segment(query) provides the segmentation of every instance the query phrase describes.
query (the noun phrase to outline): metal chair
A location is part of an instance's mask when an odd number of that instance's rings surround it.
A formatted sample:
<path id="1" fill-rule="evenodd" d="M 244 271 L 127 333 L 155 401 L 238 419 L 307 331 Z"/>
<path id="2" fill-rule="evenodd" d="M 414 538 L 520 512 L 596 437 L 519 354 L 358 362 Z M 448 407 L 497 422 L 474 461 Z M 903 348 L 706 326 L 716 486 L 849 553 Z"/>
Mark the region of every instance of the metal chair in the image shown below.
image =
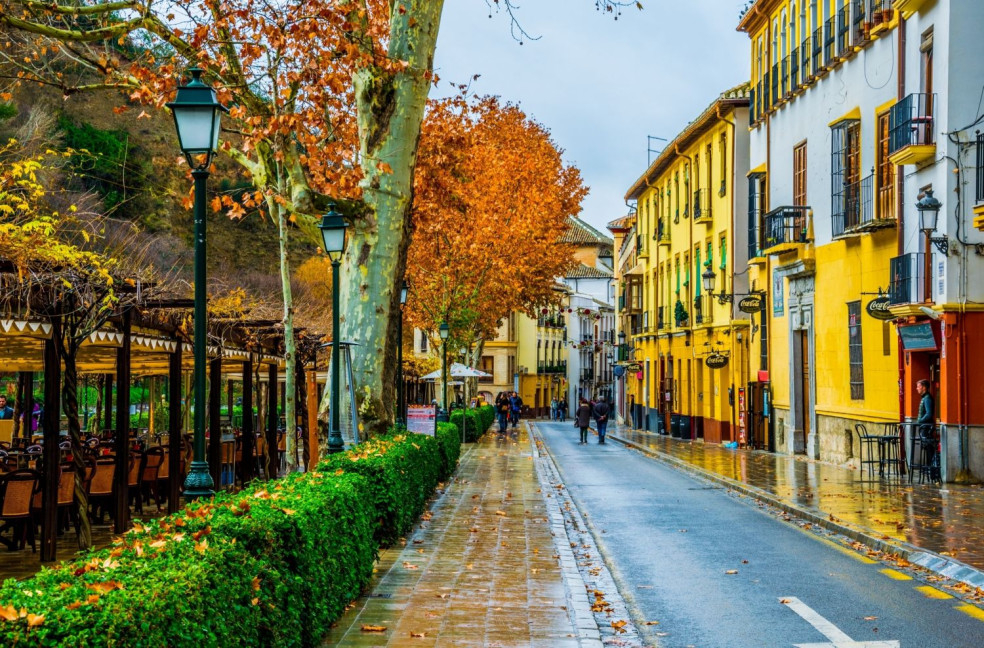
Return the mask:
<path id="1" fill-rule="evenodd" d="M 865 465 L 867 466 L 869 479 L 873 480 L 874 476 L 874 466 L 879 465 L 879 475 L 882 470 L 882 450 L 879 437 L 868 434 L 865 426 L 860 423 L 856 423 L 855 429 L 860 442 L 861 470 L 863 479 Z"/>

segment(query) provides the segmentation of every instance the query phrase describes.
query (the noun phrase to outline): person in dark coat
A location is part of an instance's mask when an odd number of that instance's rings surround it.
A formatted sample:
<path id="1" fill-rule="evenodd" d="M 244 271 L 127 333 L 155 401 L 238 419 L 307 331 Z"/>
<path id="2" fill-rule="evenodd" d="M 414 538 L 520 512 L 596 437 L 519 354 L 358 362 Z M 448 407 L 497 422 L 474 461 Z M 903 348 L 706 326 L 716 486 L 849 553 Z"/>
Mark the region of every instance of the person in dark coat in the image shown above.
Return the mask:
<path id="1" fill-rule="evenodd" d="M 499 434 L 505 434 L 507 429 L 510 413 L 510 400 L 506 392 L 500 392 L 496 399 L 495 406 L 499 424 Z"/>
<path id="2" fill-rule="evenodd" d="M 8 397 L 4 394 L 0 394 L 0 420 L 14 419 L 14 412 L 13 408 L 8 405 Z"/>
<path id="3" fill-rule="evenodd" d="M 598 444 L 604 444 L 607 428 L 608 419 L 610 412 L 610 408 L 606 401 L 604 396 L 599 396 L 592 409 L 592 413 L 596 422 L 599 439 Z"/>
<path id="4" fill-rule="evenodd" d="M 582 397 L 580 400 L 579 406 L 575 415 L 575 425 L 580 429 L 580 440 L 579 444 L 586 444 L 588 436 L 588 429 L 590 425 L 592 410 L 590 405 L 587 400 Z"/>

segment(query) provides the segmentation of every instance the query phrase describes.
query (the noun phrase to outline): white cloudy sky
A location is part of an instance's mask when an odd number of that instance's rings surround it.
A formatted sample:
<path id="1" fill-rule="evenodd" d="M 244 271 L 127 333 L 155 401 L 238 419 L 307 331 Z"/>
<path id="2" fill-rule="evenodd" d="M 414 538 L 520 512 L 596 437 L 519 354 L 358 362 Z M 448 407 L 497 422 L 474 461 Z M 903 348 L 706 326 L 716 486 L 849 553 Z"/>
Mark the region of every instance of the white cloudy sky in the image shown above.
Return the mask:
<path id="1" fill-rule="evenodd" d="M 644 11 L 626 7 L 618 21 L 595 11 L 594 0 L 518 0 L 523 28 L 540 39 L 519 45 L 510 35 L 508 19 L 504 12 L 490 12 L 485 0 L 446 0 L 435 65 L 442 81 L 467 81 L 474 73 L 482 76 L 471 87 L 476 94 L 492 94 L 520 104 L 527 113 L 551 129 L 557 145 L 565 150 L 566 161 L 578 167 L 591 190 L 580 216 L 598 228 L 626 212 L 623 197 L 628 187 L 647 167 L 647 135 L 672 138 L 722 91 L 749 78 L 748 36 L 735 30 L 744 0 L 643 0 Z"/>

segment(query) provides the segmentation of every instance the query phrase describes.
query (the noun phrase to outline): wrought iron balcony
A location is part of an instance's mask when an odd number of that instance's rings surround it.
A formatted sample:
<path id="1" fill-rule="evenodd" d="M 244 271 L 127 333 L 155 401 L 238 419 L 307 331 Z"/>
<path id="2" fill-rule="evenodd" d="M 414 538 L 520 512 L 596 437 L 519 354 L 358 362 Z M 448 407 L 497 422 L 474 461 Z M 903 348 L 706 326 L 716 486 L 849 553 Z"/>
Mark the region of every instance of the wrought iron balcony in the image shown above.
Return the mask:
<path id="1" fill-rule="evenodd" d="M 800 74 L 800 58 L 798 48 L 793 48 L 788 58 L 790 70 L 790 85 L 787 91 L 790 95 L 797 90 L 801 83 Z"/>
<path id="2" fill-rule="evenodd" d="M 837 11 L 837 53 L 838 57 L 845 57 L 851 50 L 851 36 L 850 7 L 846 6 Z"/>
<path id="3" fill-rule="evenodd" d="M 710 189 L 699 189 L 694 192 L 694 214 L 695 222 L 703 222 L 707 223 L 712 222 L 711 198 Z"/>
<path id="4" fill-rule="evenodd" d="M 889 153 L 891 161 L 896 164 L 914 164 L 929 159 L 935 155 L 935 140 L 934 117 L 936 109 L 936 94 L 915 93 L 909 95 L 891 108 L 890 116 Z"/>
<path id="5" fill-rule="evenodd" d="M 660 218 L 657 224 L 657 240 L 659 245 L 669 245 L 671 241 L 670 232 L 670 228 L 667 222 L 662 218 Z"/>
<path id="6" fill-rule="evenodd" d="M 832 236 L 837 237 L 888 227 L 895 227 L 894 211 L 876 213 L 874 207 L 874 174 L 861 180 L 844 186 L 842 191 L 833 194 L 832 199 L 833 208 L 832 215 Z"/>
<path id="7" fill-rule="evenodd" d="M 761 254 L 772 254 L 786 251 L 780 247 L 808 243 L 809 229 L 810 208 L 806 206 L 783 206 L 771 211 L 764 216 L 763 221 L 764 228 Z"/>
<path id="8" fill-rule="evenodd" d="M 812 38 L 812 53 L 811 72 L 813 76 L 819 75 L 824 68 L 824 59 L 823 55 L 824 43 L 824 27 L 818 27 L 814 32 Z"/>
<path id="9" fill-rule="evenodd" d="M 780 61 L 781 71 L 781 77 L 780 98 L 787 98 L 791 91 L 790 76 L 790 56 L 787 56 Z"/>
<path id="10" fill-rule="evenodd" d="M 824 66 L 828 68 L 835 62 L 837 37 L 836 34 L 836 17 L 831 17 L 824 23 Z"/>
<path id="11" fill-rule="evenodd" d="M 852 43 L 855 47 L 859 47 L 870 40 L 871 16 L 866 13 L 866 6 L 870 0 L 852 0 L 852 18 L 853 22 L 852 35 Z"/>
<path id="12" fill-rule="evenodd" d="M 910 253 L 905 255 L 892 258 L 890 264 L 889 300 L 891 305 L 914 304 L 922 303 L 925 299 L 924 261 L 924 253 Z"/>
<path id="13" fill-rule="evenodd" d="M 771 79 L 771 104 L 774 105 L 778 103 L 780 95 L 779 93 L 780 67 L 778 62 L 772 66 Z"/>
<path id="14" fill-rule="evenodd" d="M 657 330 L 662 330 L 665 328 L 664 311 L 664 307 L 661 306 L 657 308 Z"/>
<path id="15" fill-rule="evenodd" d="M 811 67 L 811 57 L 813 46 L 812 41 L 812 37 L 807 36 L 803 41 L 799 49 L 800 59 L 800 85 L 804 85 L 810 82 L 813 74 Z"/>

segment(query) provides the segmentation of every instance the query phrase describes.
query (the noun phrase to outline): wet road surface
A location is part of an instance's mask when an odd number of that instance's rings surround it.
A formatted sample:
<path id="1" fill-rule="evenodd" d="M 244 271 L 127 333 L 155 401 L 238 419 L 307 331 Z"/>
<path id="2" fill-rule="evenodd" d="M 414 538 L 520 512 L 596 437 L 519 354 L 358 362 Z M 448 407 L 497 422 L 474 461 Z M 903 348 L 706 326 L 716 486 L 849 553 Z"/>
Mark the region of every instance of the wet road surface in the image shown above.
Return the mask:
<path id="1" fill-rule="evenodd" d="M 612 442 L 599 446 L 595 435 L 586 447 L 577 444 L 577 430 L 569 423 L 535 423 L 581 513 L 588 522 L 643 635 L 659 647 L 737 648 L 805 646 L 847 648 L 984 648 L 984 612 L 883 563 L 875 561 L 767 513 L 753 501 L 728 494 L 723 488 L 688 476 L 639 453 Z"/>

